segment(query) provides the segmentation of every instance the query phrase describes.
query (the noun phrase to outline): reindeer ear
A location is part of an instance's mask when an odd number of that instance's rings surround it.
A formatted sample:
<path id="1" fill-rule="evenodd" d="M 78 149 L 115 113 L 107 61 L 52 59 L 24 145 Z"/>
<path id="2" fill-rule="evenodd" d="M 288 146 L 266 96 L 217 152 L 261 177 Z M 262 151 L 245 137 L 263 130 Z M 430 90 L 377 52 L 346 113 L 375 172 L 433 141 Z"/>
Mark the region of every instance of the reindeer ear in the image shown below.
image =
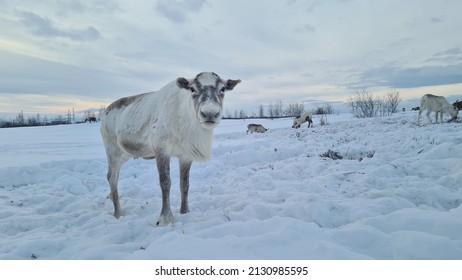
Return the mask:
<path id="1" fill-rule="evenodd" d="M 226 90 L 232 90 L 237 84 L 241 82 L 241 80 L 232 80 L 230 79 L 226 81 L 226 87 L 225 85 Z"/>
<path id="2" fill-rule="evenodd" d="M 176 82 L 177 86 L 181 89 L 185 89 L 189 90 L 190 89 L 189 82 L 188 80 L 182 77 L 181 77 L 176 80 Z"/>

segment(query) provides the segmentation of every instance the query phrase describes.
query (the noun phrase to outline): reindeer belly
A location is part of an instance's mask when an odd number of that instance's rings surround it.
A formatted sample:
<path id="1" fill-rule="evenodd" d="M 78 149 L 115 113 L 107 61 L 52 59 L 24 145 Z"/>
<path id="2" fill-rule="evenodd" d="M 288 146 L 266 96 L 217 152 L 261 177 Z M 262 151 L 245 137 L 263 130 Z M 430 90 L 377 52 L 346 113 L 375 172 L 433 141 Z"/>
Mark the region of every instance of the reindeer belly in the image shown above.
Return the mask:
<path id="1" fill-rule="evenodd" d="M 150 143 L 142 140 L 144 139 L 140 139 L 124 138 L 119 141 L 119 147 L 127 153 L 136 158 L 142 157 L 145 158 L 154 158 L 155 156 L 154 150 L 152 148 L 148 143 Z"/>

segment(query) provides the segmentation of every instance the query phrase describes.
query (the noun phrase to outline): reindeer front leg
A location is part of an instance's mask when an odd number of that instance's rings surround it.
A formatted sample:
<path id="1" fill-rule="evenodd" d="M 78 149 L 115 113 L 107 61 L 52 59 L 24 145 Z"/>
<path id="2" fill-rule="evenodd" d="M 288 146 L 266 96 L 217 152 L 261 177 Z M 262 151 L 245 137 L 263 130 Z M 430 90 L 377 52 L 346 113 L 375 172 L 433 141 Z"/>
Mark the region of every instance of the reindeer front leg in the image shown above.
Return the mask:
<path id="1" fill-rule="evenodd" d="M 174 218 L 170 206 L 170 197 L 169 199 L 171 183 L 170 174 L 170 157 L 166 155 L 161 152 L 156 153 L 156 160 L 159 177 L 160 185 L 162 193 L 162 207 L 159 219 L 156 225 L 166 225 L 170 223 L 174 223 Z"/>
<path id="2" fill-rule="evenodd" d="M 429 110 L 427 110 L 426 117 L 427 115 L 427 120 L 428 118 L 430 125 L 432 122 L 432 121 L 430 117 L 430 115 L 431 111 Z"/>
<path id="3" fill-rule="evenodd" d="M 181 203 L 180 214 L 184 214 L 189 212 L 188 201 L 189 182 L 190 170 L 192 163 L 192 161 L 188 160 L 182 160 L 181 158 L 179 163 L 180 169 L 180 181 L 181 199 Z"/>

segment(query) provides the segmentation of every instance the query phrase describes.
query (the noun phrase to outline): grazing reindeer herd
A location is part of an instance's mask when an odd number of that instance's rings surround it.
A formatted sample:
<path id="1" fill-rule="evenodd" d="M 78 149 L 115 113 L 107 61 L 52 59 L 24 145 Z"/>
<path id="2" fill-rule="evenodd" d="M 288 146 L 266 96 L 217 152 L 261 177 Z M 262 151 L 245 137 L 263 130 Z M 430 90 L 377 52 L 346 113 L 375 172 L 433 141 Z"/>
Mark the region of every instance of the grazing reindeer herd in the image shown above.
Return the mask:
<path id="1" fill-rule="evenodd" d="M 302 114 L 295 117 L 293 123 L 292 128 L 300 128 L 303 123 L 307 122 L 308 124 L 308 128 L 312 126 L 313 122 L 312 119 L 312 115 L 310 112 L 306 112 Z M 250 130 L 251 133 L 255 132 L 262 133 L 266 132 L 269 129 L 264 128 L 262 125 L 258 124 L 249 124 L 247 127 L 247 134 Z"/>
<path id="2" fill-rule="evenodd" d="M 121 167 L 131 158 L 155 159 L 157 167 L 162 195 L 162 206 L 157 225 L 165 225 L 175 222 L 170 205 L 170 190 L 171 186 L 170 171 L 170 157 L 178 157 L 180 172 L 181 214 L 189 212 L 188 199 L 190 169 L 193 161 L 206 161 L 210 159 L 211 153 L 213 130 L 219 123 L 222 117 L 225 92 L 233 90 L 241 80 L 223 79 L 213 72 L 203 72 L 190 79 L 179 77 L 156 92 L 150 92 L 122 98 L 112 103 L 106 108 L 101 117 L 101 131 L 108 162 L 108 169 L 107 178 L 110 188 L 110 193 L 108 197 L 112 200 L 114 208 L 114 217 L 119 218 L 123 213 L 119 202 L 118 187 L 118 180 Z M 456 119 L 458 110 L 462 109 L 462 102 L 457 101 L 451 106 L 444 97 L 427 94 L 421 98 L 417 124 L 420 124 L 420 117 L 422 112 L 427 110 L 427 118 L 431 124 L 430 113 L 435 111 L 437 123 L 439 114 L 442 123 L 444 113 L 450 114 L 452 121 Z M 313 122 L 311 113 L 306 112 L 294 118 L 292 128 L 300 128 L 303 123 L 308 123 L 308 127 L 312 126 Z M 247 132 L 265 133 L 268 129 L 259 124 L 248 124 Z"/>

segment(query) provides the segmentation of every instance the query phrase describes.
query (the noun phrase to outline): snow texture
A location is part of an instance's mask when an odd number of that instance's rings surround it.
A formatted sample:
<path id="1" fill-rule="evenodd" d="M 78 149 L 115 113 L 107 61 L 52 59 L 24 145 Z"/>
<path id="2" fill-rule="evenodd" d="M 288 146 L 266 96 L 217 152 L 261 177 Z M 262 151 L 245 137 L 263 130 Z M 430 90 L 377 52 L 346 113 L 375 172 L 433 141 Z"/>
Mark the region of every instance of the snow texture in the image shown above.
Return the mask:
<path id="1" fill-rule="evenodd" d="M 314 116 L 314 128 L 291 129 L 292 119 L 264 120 L 223 120 L 215 132 L 212 161 L 192 164 L 189 200 L 190 214 L 179 215 L 180 200 L 178 169 L 172 168 L 171 206 L 177 223 L 161 227 L 154 226 L 161 208 L 161 193 L 154 161 L 131 160 L 122 167 L 119 185 L 121 204 L 124 214 L 118 221 L 112 216 L 113 206 L 107 198 L 109 187 L 106 180 L 107 164 L 98 124 L 86 124 L 32 128 L 0 129 L 0 259 L 333 259 L 462 259 L 462 128 L 460 123 L 450 123 L 416 126 L 417 112 L 405 112 L 390 117 L 355 119 L 346 114 L 328 115 L 328 125 L 321 126 L 319 117 Z M 246 127 L 249 122 L 263 124 L 269 130 L 262 134 L 246 134 Z M 172 167 L 176 166 L 176 159 L 172 159 Z"/>

